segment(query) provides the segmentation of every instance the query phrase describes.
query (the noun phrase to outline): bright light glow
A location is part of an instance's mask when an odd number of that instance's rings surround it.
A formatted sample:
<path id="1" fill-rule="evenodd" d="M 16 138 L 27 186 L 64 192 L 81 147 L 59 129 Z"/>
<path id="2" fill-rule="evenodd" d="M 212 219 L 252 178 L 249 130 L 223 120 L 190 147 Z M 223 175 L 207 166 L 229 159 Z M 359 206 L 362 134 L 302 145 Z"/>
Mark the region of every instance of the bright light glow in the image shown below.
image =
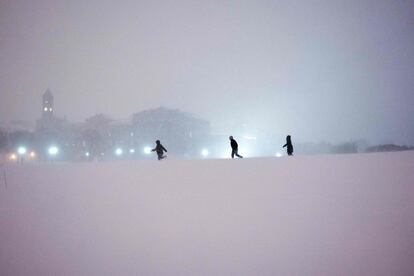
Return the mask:
<path id="1" fill-rule="evenodd" d="M 123 154 L 123 150 L 121 148 L 117 148 L 115 152 L 115 153 L 117 156 L 121 156 Z"/>
<path id="2" fill-rule="evenodd" d="M 48 110 L 51 112 L 54 110 L 51 108 Z"/>
<path id="3" fill-rule="evenodd" d="M 47 106 L 46 108 L 45 106 L 44 111 L 47 112 L 48 110 Z"/>
<path id="4" fill-rule="evenodd" d="M 12 162 L 13 161 L 17 160 L 17 155 L 13 153 L 13 155 L 12 153 L 9 158 Z"/>
<path id="5" fill-rule="evenodd" d="M 277 152 L 275 156 L 278 157 L 282 157 L 282 154 L 279 152 Z"/>
<path id="6" fill-rule="evenodd" d="M 86 157 L 89 157 L 90 155 L 89 151 L 88 153 L 87 151 L 85 154 Z"/>
<path id="7" fill-rule="evenodd" d="M 31 159 L 32 158 L 35 158 L 36 157 L 36 153 L 33 151 L 31 151 L 29 155 Z"/>
<path id="8" fill-rule="evenodd" d="M 58 147 L 54 146 L 50 146 L 52 147 L 49 147 L 48 151 L 49 155 L 53 156 L 57 155 L 59 151 Z"/>
<path id="9" fill-rule="evenodd" d="M 134 154 L 135 152 L 135 148 L 134 150 L 133 148 L 129 150 L 130 154 Z"/>
<path id="10" fill-rule="evenodd" d="M 145 147 L 144 146 L 143 153 L 147 155 L 151 154 L 151 149 L 152 151 L 151 147 Z"/>
<path id="11" fill-rule="evenodd" d="M 25 147 L 19 147 L 17 151 L 19 155 L 23 155 L 26 154 L 27 150 Z"/>
<path id="12" fill-rule="evenodd" d="M 207 157 L 209 155 L 209 151 L 207 149 L 203 149 L 201 152 L 201 154 L 203 157 Z"/>

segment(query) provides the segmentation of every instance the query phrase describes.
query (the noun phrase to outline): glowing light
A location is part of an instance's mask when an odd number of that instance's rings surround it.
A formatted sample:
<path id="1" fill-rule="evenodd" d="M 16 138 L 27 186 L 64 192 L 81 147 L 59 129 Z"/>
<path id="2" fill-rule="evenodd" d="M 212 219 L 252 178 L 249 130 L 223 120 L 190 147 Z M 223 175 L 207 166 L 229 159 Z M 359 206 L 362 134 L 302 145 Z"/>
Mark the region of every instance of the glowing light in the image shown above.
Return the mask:
<path id="1" fill-rule="evenodd" d="M 133 148 L 129 150 L 130 154 L 134 154 L 135 152 L 135 148 L 134 150 Z"/>
<path id="2" fill-rule="evenodd" d="M 117 156 L 121 156 L 123 154 L 123 150 L 121 148 L 117 148 L 115 151 L 115 153 Z"/>
<path id="3" fill-rule="evenodd" d="M 274 155 L 277 157 L 282 157 L 283 155 L 279 152 L 278 152 Z"/>
<path id="4" fill-rule="evenodd" d="M 87 151 L 85 154 L 86 157 L 89 157 L 90 155 L 89 151 L 88 153 Z"/>
<path id="5" fill-rule="evenodd" d="M 54 146 L 50 146 L 52 147 L 49 147 L 48 151 L 49 155 L 54 156 L 56 156 L 59 152 L 59 151 L 58 147 Z"/>
<path id="6" fill-rule="evenodd" d="M 32 158 L 35 158 L 36 157 L 36 153 L 33 151 L 31 151 L 29 155 L 31 159 Z"/>
<path id="7" fill-rule="evenodd" d="M 23 155 L 26 154 L 27 150 L 25 147 L 19 147 L 17 151 L 19 155 Z"/>
<path id="8" fill-rule="evenodd" d="M 143 153 L 147 155 L 151 154 L 152 149 L 150 148 L 152 147 L 145 147 L 144 146 Z"/>
<path id="9" fill-rule="evenodd" d="M 207 149 L 203 149 L 201 152 L 201 154 L 203 157 L 207 157 L 209 155 L 209 151 Z"/>
<path id="10" fill-rule="evenodd" d="M 47 112 L 48 110 L 47 106 L 46 108 L 45 106 L 44 111 Z"/>
<path id="11" fill-rule="evenodd" d="M 13 154 L 10 155 L 9 158 L 11 161 L 16 161 L 17 159 L 17 155 L 13 153 Z"/>

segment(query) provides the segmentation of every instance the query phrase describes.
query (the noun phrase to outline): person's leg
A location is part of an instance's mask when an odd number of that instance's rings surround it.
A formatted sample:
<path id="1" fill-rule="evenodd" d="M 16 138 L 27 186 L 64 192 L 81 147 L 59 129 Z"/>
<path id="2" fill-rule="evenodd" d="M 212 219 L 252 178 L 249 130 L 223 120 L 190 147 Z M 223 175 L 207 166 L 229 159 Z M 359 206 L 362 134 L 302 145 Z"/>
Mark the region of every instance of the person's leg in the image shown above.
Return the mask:
<path id="1" fill-rule="evenodd" d="M 235 150 L 233 148 L 231 155 L 232 160 L 233 159 L 235 154 Z"/>
<path id="2" fill-rule="evenodd" d="M 237 157 L 242 158 L 244 157 L 238 154 L 238 150 L 236 150 L 235 153 Z"/>

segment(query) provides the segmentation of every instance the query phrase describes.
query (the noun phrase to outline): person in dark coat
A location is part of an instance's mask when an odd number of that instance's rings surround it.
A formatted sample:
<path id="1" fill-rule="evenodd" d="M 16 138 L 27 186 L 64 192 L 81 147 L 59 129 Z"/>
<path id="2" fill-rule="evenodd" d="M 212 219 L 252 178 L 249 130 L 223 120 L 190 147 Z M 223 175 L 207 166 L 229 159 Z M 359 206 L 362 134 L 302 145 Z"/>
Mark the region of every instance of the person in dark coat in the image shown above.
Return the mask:
<path id="1" fill-rule="evenodd" d="M 293 146 L 291 141 L 291 137 L 289 134 L 286 138 L 286 144 L 283 146 L 284 147 L 282 148 L 287 147 L 287 154 L 290 156 L 294 155 L 293 154 Z"/>
<path id="2" fill-rule="evenodd" d="M 229 138 L 231 147 L 232 149 L 231 157 L 234 158 L 234 154 L 235 155 L 240 158 L 243 158 L 243 156 L 239 155 L 238 152 L 238 145 L 236 141 L 237 140 L 234 140 L 233 136 L 230 136 Z"/>
<path id="3" fill-rule="evenodd" d="M 158 160 L 160 160 L 165 158 L 167 157 L 163 155 L 165 150 L 166 153 L 167 151 L 164 146 L 160 143 L 160 140 L 157 140 L 156 143 L 156 147 L 153 149 L 151 150 L 156 152 L 158 156 Z"/>

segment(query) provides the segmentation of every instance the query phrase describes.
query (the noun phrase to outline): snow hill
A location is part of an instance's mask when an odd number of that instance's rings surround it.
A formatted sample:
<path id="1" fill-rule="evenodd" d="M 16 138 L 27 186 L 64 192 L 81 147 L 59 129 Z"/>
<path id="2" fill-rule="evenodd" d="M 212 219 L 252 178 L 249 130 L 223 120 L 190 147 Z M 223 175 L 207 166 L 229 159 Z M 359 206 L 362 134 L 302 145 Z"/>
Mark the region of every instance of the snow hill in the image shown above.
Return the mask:
<path id="1" fill-rule="evenodd" d="M 337 275 L 414 275 L 414 151 L 393 153 L 305 156 L 224 160 L 181 160 L 114 162 L 108 163 L 3 165 L 0 170 L 0 275 Z M 5 184 L 3 172 L 8 180 Z"/>

